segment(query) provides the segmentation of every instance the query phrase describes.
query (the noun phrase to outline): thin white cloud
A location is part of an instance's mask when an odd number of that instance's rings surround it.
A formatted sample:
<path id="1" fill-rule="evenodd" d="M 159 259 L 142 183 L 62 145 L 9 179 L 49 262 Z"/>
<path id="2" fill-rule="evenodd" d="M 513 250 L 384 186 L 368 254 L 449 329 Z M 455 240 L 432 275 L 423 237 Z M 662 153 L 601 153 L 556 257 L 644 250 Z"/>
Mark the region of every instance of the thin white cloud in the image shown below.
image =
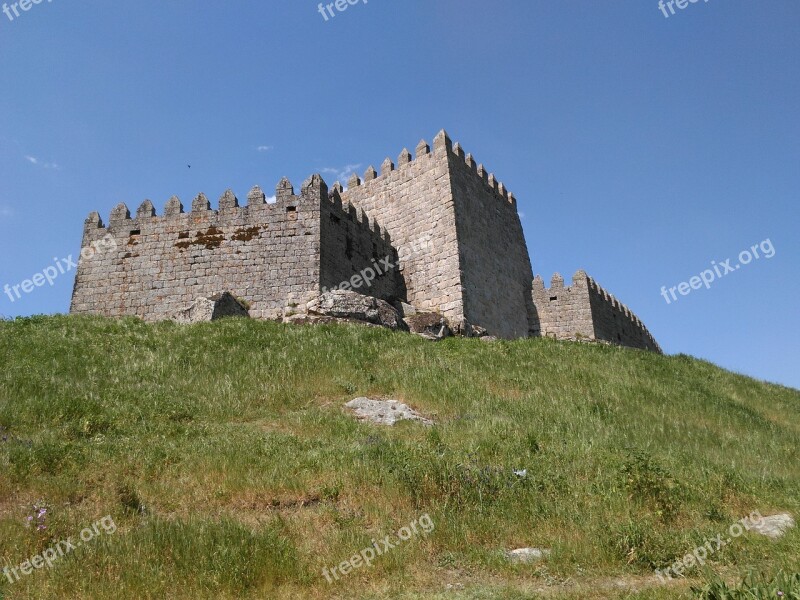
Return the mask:
<path id="1" fill-rule="evenodd" d="M 267 203 L 272 204 L 276 202 L 276 196 L 270 196 L 266 198 Z"/>
<path id="2" fill-rule="evenodd" d="M 60 169 L 59 164 L 52 162 L 42 162 L 36 157 L 29 155 L 25 155 L 24 158 L 29 162 L 34 165 L 39 166 L 46 169 L 53 169 L 57 170 Z"/>
<path id="3" fill-rule="evenodd" d="M 320 170 L 322 174 L 333 174 L 340 182 L 345 183 L 362 165 L 361 163 L 357 164 L 349 164 L 339 168 L 327 167 Z"/>
<path id="4" fill-rule="evenodd" d="M 274 149 L 274 146 L 261 145 L 255 149 L 259 152 L 265 152 L 270 151 Z"/>

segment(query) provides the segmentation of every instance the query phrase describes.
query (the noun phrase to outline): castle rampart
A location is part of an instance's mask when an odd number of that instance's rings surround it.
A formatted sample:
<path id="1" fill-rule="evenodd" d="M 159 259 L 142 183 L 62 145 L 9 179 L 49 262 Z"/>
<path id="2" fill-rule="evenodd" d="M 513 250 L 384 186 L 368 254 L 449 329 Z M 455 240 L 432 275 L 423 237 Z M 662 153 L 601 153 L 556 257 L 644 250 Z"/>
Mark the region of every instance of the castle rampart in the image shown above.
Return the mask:
<path id="1" fill-rule="evenodd" d="M 537 274 L 533 283 L 533 298 L 538 320 L 538 328 L 534 331 L 534 335 L 549 336 L 559 339 L 574 339 L 599 340 L 625 346 L 661 352 L 661 348 L 638 317 L 600 286 L 583 271 L 578 270 L 572 278 L 572 285 L 565 287 L 563 278 L 557 273 L 552 276 L 550 288 L 545 288 L 542 278 Z"/>
<path id="2" fill-rule="evenodd" d="M 375 278 L 368 284 L 357 286 L 352 290 L 388 301 L 400 300 L 405 301 L 407 297 L 405 286 L 398 268 L 398 254 L 388 233 L 375 220 L 371 220 L 364 211 L 350 204 L 343 204 L 341 196 L 342 189 L 337 184 L 329 194 L 330 202 L 323 202 L 320 223 L 321 228 L 320 265 L 320 290 L 332 289 L 351 279 L 353 275 L 371 268 L 375 273 Z"/>
<path id="3" fill-rule="evenodd" d="M 461 324 L 464 319 L 463 296 L 460 272 L 459 251 L 448 166 L 447 151 L 443 144 L 434 143 L 433 151 L 423 140 L 417 147 L 414 159 L 406 149 L 398 156 L 397 167 L 389 157 L 383 162 L 380 176 L 372 166 L 365 172 L 363 180 L 356 176 L 352 177 L 342 195 L 343 201 L 358 206 L 373 218 L 377 218 L 390 234 L 394 247 L 403 258 L 399 268 L 406 286 L 408 302 L 419 309 L 441 312 L 455 324 Z"/>
<path id="4" fill-rule="evenodd" d="M 406 148 L 401 152 L 396 165 L 387 157 L 381 165 L 380 174 L 372 167 L 368 167 L 363 180 L 354 175 L 342 197 L 379 218 L 402 256 L 410 256 L 401 265 L 409 302 L 421 309 L 441 312 L 457 326 L 478 325 L 498 336 L 510 338 L 528 336 L 533 310 L 530 293 L 532 271 L 514 196 L 457 144 L 453 145 L 446 132 L 442 131 L 434 138 L 433 150 L 423 139 L 416 148 L 414 158 Z M 426 239 L 437 240 L 421 252 L 403 252 L 404 247 L 418 247 Z"/>
<path id="5" fill-rule="evenodd" d="M 459 144 L 454 144 L 448 155 L 448 167 L 454 201 L 462 278 L 465 320 L 471 324 L 479 325 L 499 336 L 508 338 L 527 337 L 532 329 L 533 307 L 530 293 L 532 277 L 531 264 L 514 196 L 481 165 L 477 165 L 471 154 L 465 155 Z"/>
<path id="6" fill-rule="evenodd" d="M 278 318 L 293 298 L 301 300 L 319 293 L 321 285 L 336 285 L 371 264 L 375 255 L 393 255 L 389 238 L 380 226 L 360 218 L 350 206 L 347 210 L 330 193 L 319 175 L 309 178 L 298 196 L 285 178 L 277 186 L 275 203 L 269 204 L 258 186 L 249 193 L 247 205 L 242 207 L 230 190 L 219 199 L 219 210 L 212 210 L 206 195 L 197 195 L 188 214 L 175 196 L 167 202 L 163 216 L 157 216 L 151 201 L 144 201 L 133 218 L 124 203 L 113 210 L 106 228 L 97 213 L 91 213 L 84 226 L 83 248 L 111 233 L 117 243 L 117 252 L 105 252 L 80 260 L 70 312 L 111 316 L 134 315 L 150 321 L 165 318 L 203 296 L 227 290 L 250 303 L 250 314 L 257 318 Z M 397 277 L 390 273 L 377 279 L 367 293 L 386 298 L 402 295 L 402 288 L 397 285 Z"/>

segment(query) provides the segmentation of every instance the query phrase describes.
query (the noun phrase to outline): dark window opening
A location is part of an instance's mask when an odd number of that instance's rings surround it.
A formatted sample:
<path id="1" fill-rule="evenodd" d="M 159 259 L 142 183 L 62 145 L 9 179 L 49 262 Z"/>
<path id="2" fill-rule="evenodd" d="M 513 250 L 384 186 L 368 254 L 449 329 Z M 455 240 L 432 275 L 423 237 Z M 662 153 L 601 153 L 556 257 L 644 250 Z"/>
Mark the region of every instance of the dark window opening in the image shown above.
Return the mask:
<path id="1" fill-rule="evenodd" d="M 137 235 L 141 235 L 141 230 L 137 230 L 139 229 L 135 230 L 131 230 L 130 233 L 131 236 Z"/>
<path id="2" fill-rule="evenodd" d="M 353 243 L 352 239 L 348 236 L 347 235 L 346 240 L 345 254 L 348 259 L 352 259 L 353 255 Z"/>
<path id="3" fill-rule="evenodd" d="M 552 296 L 551 298 L 550 296 L 550 301 L 555 301 L 559 298 L 556 296 Z"/>
<path id="4" fill-rule="evenodd" d="M 285 208 L 287 213 L 296 212 L 296 207 L 293 206 L 289 206 Z"/>

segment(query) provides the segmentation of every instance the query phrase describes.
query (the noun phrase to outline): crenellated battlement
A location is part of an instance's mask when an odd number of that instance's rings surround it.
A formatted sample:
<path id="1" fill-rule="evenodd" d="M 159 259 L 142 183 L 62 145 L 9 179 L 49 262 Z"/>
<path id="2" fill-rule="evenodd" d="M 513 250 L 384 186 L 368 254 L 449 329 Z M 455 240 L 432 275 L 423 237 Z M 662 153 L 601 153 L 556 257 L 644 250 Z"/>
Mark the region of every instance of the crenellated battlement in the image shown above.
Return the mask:
<path id="1" fill-rule="evenodd" d="M 339 194 L 343 201 L 363 209 L 370 218 L 378 218 L 391 234 L 394 245 L 405 258 L 399 266 L 406 280 L 409 301 L 420 309 L 444 313 L 453 323 L 473 323 L 493 330 L 497 335 L 510 338 L 527 335 L 533 307 L 530 298 L 531 269 L 515 199 L 503 183 L 465 152 L 459 143 L 454 144 L 444 129 L 429 142 L 423 139 L 413 149 L 403 148 L 394 161 L 391 156 L 367 167 L 362 176 L 354 173 Z M 495 281 L 495 285 L 487 286 L 486 281 Z"/>
<path id="2" fill-rule="evenodd" d="M 284 177 L 276 186 L 275 201 L 270 203 L 259 186 L 252 187 L 243 206 L 230 188 L 223 193 L 214 207 L 205 193 L 195 196 L 187 213 L 178 197 L 169 198 L 161 215 L 150 200 L 144 200 L 133 215 L 124 202 L 111 209 L 107 226 L 96 211 L 85 220 L 82 248 L 110 234 L 116 239 L 118 251 L 79 261 L 71 312 L 116 315 L 134 314 L 149 320 L 159 319 L 188 305 L 194 299 L 227 290 L 251 303 L 251 316 L 276 319 L 291 298 L 318 294 L 323 281 L 332 287 L 331 278 L 348 277 L 369 266 L 376 257 L 394 256 L 391 239 L 386 229 L 362 210 L 342 201 L 340 185 L 330 189 L 319 174 L 309 177 L 296 194 L 292 183 Z M 374 282 L 371 292 L 380 297 L 403 296 L 393 275 Z"/>
<path id="3" fill-rule="evenodd" d="M 445 130 L 441 130 L 433 140 L 433 151 L 425 140 L 421 140 L 416 147 L 414 156 L 406 147 L 401 151 L 395 163 L 390 157 L 386 157 L 380 165 L 380 172 L 372 164 L 364 171 L 363 178 L 354 173 L 347 182 L 348 190 L 362 186 L 378 186 L 395 172 L 412 168 L 419 161 L 433 161 L 438 158 L 450 156 L 459 159 L 477 178 L 482 180 L 485 186 L 500 199 L 516 206 L 516 199 L 496 177 L 493 173 L 489 173 L 482 164 L 476 164 L 471 154 L 466 154 L 459 143 L 453 144 Z"/>
<path id="4" fill-rule="evenodd" d="M 342 188 L 338 181 L 330 192 L 323 178 L 319 174 L 311 176 L 303 185 L 300 194 L 296 195 L 290 181 L 284 178 L 277 184 L 275 202 L 267 202 L 266 196 L 259 186 L 253 186 L 247 197 L 247 204 L 242 206 L 234 192 L 229 188 L 220 197 L 217 204 L 218 208 L 214 209 L 205 193 L 200 193 L 192 200 L 190 212 L 186 212 L 179 198 L 175 195 L 167 201 L 162 215 L 158 215 L 157 210 L 151 200 L 144 200 L 133 215 L 125 202 L 117 204 L 109 214 L 108 226 L 104 225 L 99 212 L 92 211 L 85 221 L 85 232 L 90 231 L 107 233 L 112 232 L 134 230 L 143 225 L 153 228 L 162 225 L 186 225 L 200 218 L 211 221 L 251 221 L 256 224 L 293 208 L 300 210 L 311 207 L 324 200 L 339 217 L 348 220 L 361 229 L 389 243 L 392 237 L 375 219 L 371 219 L 364 211 L 341 199 Z"/>
<path id="5" fill-rule="evenodd" d="M 579 338 L 601 340 L 617 344 L 661 352 L 660 347 L 638 317 L 625 305 L 601 286 L 583 270 L 579 270 L 572 276 L 572 286 L 564 286 L 564 278 L 558 272 L 552 276 L 549 288 L 545 287 L 543 279 L 538 275 L 533 279 L 532 292 L 539 319 L 539 334 L 563 339 L 572 339 Z"/>
<path id="6" fill-rule="evenodd" d="M 363 178 L 354 173 L 347 182 L 348 190 L 362 186 L 378 185 L 394 172 L 411 168 L 418 160 L 429 161 L 433 159 L 429 145 L 422 139 L 415 149 L 416 157 L 405 147 L 399 155 L 395 164 L 390 157 L 386 157 L 380 165 L 380 172 L 377 171 L 373 165 L 368 166 L 363 175 Z M 445 132 L 441 131 L 440 135 Z"/>
<path id="7" fill-rule="evenodd" d="M 467 170 L 475 175 L 478 179 L 482 181 L 485 187 L 501 200 L 510 204 L 516 208 L 516 199 L 513 193 L 509 192 L 505 185 L 496 178 L 495 175 L 487 170 L 482 163 L 477 163 L 472 154 L 465 152 L 459 143 L 454 143 L 450 150 L 451 154 L 465 165 Z"/>

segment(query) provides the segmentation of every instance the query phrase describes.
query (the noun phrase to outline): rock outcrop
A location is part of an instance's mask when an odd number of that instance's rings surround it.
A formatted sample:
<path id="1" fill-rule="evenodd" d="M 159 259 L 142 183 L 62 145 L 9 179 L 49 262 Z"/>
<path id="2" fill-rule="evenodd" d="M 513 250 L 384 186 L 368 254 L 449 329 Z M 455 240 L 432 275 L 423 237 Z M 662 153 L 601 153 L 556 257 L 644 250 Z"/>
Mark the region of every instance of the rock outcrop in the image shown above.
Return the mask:
<path id="1" fill-rule="evenodd" d="M 345 406 L 354 412 L 359 419 L 376 424 L 392 426 L 396 423 L 403 420 L 413 420 L 428 426 L 433 425 L 432 421 L 424 417 L 405 404 L 395 400 L 384 400 L 361 397 L 350 401 Z"/>
<path id="2" fill-rule="evenodd" d="M 334 290 L 320 295 L 305 306 L 305 312 L 313 322 L 314 317 L 324 317 L 368 323 L 385 327 L 394 330 L 406 330 L 407 326 L 401 317 L 399 311 L 390 304 L 382 300 L 350 291 L 340 290 Z M 306 315 L 298 315 L 302 318 Z"/>
<path id="3" fill-rule="evenodd" d="M 405 321 L 410 331 L 419 336 L 432 341 L 437 341 L 453 335 L 452 331 L 446 318 L 440 314 L 431 312 L 419 312 L 405 317 Z"/>
<path id="4" fill-rule="evenodd" d="M 186 324 L 211 321 L 227 317 L 250 317 L 247 308 L 235 297 L 228 291 L 208 297 L 199 298 L 186 308 L 175 313 L 171 319 L 176 322 Z"/>

